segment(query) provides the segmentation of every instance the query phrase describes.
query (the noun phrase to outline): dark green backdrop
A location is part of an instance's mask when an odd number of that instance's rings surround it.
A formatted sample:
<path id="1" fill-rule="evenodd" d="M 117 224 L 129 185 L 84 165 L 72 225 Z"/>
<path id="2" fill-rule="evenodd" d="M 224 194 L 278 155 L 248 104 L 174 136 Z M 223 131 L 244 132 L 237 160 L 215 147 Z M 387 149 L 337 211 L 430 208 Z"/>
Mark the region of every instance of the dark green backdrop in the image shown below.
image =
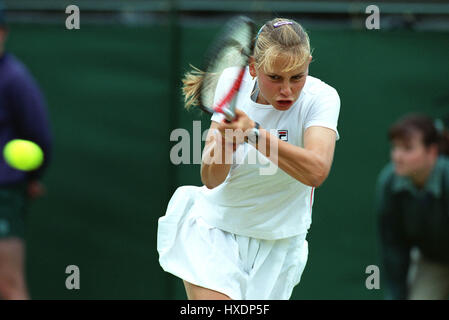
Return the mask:
<path id="1" fill-rule="evenodd" d="M 199 165 L 170 166 L 170 95 L 179 93 L 179 88 L 173 88 L 171 78 L 173 56 L 170 50 L 170 29 L 168 25 L 148 27 L 95 26 L 83 25 L 80 30 L 67 30 L 62 25 L 12 25 L 7 48 L 26 63 L 39 82 L 48 102 L 55 144 L 53 161 L 44 180 L 48 189 L 48 196 L 33 204 L 28 219 L 27 243 L 28 247 L 27 274 L 32 298 L 89 299 L 185 299 L 180 281 L 162 271 L 159 266 L 156 245 L 157 218 L 163 214 L 174 187 L 187 184 L 200 185 Z M 449 94 L 447 53 L 449 49 L 449 33 L 401 31 L 368 31 L 316 30 L 309 28 L 314 60 L 309 73 L 323 80 L 338 90 L 342 101 L 339 125 L 341 139 L 337 144 L 332 172 L 324 185 L 316 190 L 312 227 L 308 236 L 310 253 L 308 263 L 299 286 L 294 290 L 293 299 L 382 299 L 382 290 L 366 290 L 365 285 L 367 265 L 379 264 L 376 231 L 376 221 L 373 210 L 373 192 L 377 173 L 388 160 L 389 146 L 386 139 L 386 129 L 398 116 L 411 111 L 422 111 L 436 117 L 449 114 Z M 185 27 L 181 29 L 182 42 L 180 56 L 181 73 L 187 70 L 188 63 L 199 65 L 204 51 L 217 29 L 208 27 Z M 65 267 L 72 264 L 79 265 L 81 276 L 81 289 L 69 291 L 65 287 Z M 179 127 L 192 130 L 192 120 L 201 119 L 197 112 L 188 113 L 182 109 L 181 99 L 178 94 Z M 203 131 L 209 126 L 209 120 L 202 118 Z"/>

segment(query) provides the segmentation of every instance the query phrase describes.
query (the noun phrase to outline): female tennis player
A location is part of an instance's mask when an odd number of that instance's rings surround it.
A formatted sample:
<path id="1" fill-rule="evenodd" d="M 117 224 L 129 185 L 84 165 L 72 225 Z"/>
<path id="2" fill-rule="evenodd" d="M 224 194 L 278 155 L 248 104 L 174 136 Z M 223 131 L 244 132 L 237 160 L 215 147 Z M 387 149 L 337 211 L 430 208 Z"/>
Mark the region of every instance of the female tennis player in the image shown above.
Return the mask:
<path id="1" fill-rule="evenodd" d="M 158 232 L 159 261 L 164 270 L 182 279 L 189 299 L 289 299 L 295 286 L 299 283 L 308 255 L 307 233 L 311 223 L 312 206 L 314 199 L 314 189 L 322 184 L 330 172 L 336 142 L 338 138 L 337 125 L 340 107 L 340 100 L 336 90 L 320 80 L 307 74 L 312 59 L 308 35 L 297 21 L 277 18 L 264 24 L 257 35 L 254 50 L 238 93 L 234 120 L 228 123 L 222 114 L 214 113 L 204 150 L 201 171 L 202 187 L 184 186 L 178 188 L 170 200 L 166 214 L 159 219 Z M 186 75 L 183 88 L 188 106 L 195 103 L 202 74 L 193 72 Z M 256 150 L 275 163 L 278 170 L 271 174 L 260 174 L 264 164 L 237 160 L 248 156 L 251 150 Z M 225 70 L 219 80 L 215 99 L 219 99 L 226 84 L 233 79 Z M 243 139 L 227 139 L 226 130 L 248 133 Z M 220 158 L 230 154 L 233 163 L 217 161 L 217 149 L 222 151 Z M 271 145 L 276 145 L 276 160 L 269 153 Z"/>

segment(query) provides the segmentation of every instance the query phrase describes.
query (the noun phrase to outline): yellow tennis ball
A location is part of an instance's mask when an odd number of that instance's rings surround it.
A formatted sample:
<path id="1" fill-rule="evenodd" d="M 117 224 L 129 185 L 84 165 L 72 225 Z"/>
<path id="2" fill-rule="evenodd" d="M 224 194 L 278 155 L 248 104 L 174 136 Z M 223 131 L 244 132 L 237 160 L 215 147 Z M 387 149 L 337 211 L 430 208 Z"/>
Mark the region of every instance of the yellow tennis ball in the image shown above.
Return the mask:
<path id="1" fill-rule="evenodd" d="M 3 151 L 3 155 L 7 164 L 16 169 L 24 171 L 29 171 L 37 169 L 43 163 L 44 155 L 42 149 L 35 143 L 31 141 L 19 139 L 15 139 L 8 142 L 5 146 Z"/>

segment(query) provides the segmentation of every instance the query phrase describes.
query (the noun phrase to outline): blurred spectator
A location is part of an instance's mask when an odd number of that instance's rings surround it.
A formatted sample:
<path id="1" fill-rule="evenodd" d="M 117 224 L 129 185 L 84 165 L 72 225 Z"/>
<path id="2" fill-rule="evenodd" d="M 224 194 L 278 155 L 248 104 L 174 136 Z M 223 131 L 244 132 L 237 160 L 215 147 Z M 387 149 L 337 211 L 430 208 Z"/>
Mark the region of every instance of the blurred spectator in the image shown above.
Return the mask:
<path id="1" fill-rule="evenodd" d="M 392 144 L 391 161 L 381 172 L 378 179 L 376 193 L 376 205 L 379 216 L 379 224 L 383 267 L 380 276 L 385 281 L 386 299 L 449 299 L 449 160 L 447 156 L 449 149 L 449 136 L 442 126 L 442 122 L 437 123 L 424 115 L 410 114 L 401 119 L 390 128 L 388 136 Z"/>
<path id="2" fill-rule="evenodd" d="M 24 172 L 13 169 L 6 164 L 4 158 L 0 155 L 0 299 L 29 299 L 25 278 L 25 245 L 24 241 L 25 229 L 25 215 L 29 199 L 34 199 L 44 194 L 44 187 L 39 181 L 45 168 L 47 167 L 50 156 L 51 142 L 47 112 L 43 97 L 36 83 L 23 64 L 15 57 L 3 49 L 8 32 L 4 17 L 3 11 L 0 7 L 0 148 L 1 154 L 6 142 L 18 138 L 34 141 L 43 148 L 45 159 L 43 165 L 37 170 L 30 172 Z"/>

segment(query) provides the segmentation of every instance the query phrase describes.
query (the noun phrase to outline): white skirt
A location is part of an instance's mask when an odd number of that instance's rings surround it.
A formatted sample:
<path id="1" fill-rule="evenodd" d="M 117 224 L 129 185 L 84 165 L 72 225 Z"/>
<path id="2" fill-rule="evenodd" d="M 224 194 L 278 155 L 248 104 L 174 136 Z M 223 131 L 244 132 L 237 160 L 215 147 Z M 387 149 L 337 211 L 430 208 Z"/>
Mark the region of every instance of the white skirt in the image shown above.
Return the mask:
<path id="1" fill-rule="evenodd" d="M 159 262 L 164 270 L 190 283 L 217 291 L 226 295 L 235 300 L 262 300 L 266 299 L 279 300 L 290 299 L 294 286 L 298 284 L 306 264 L 308 255 L 308 244 L 303 235 L 277 240 L 271 240 L 257 239 L 227 232 L 209 225 L 201 217 L 201 197 L 197 197 L 202 187 L 188 186 L 178 187 L 169 202 L 166 215 L 159 219 L 157 238 L 157 249 L 159 253 Z"/>

